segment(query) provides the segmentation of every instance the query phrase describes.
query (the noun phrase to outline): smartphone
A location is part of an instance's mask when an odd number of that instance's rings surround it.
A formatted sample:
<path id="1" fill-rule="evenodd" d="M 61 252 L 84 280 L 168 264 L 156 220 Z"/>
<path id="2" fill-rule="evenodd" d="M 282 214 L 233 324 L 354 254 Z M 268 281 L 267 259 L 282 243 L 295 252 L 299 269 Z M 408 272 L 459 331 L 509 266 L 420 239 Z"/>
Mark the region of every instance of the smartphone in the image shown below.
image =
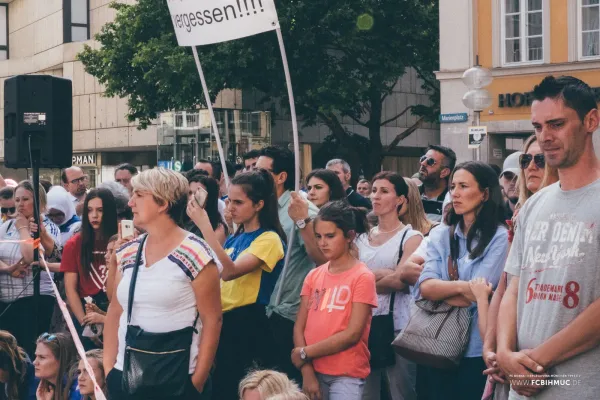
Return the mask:
<path id="1" fill-rule="evenodd" d="M 194 195 L 195 200 L 200 207 L 204 208 L 208 194 L 206 190 L 202 187 L 200 186 Z"/>
<path id="2" fill-rule="evenodd" d="M 134 237 L 134 228 L 133 221 L 129 220 L 122 220 L 121 223 L 121 237 L 124 238 Z"/>

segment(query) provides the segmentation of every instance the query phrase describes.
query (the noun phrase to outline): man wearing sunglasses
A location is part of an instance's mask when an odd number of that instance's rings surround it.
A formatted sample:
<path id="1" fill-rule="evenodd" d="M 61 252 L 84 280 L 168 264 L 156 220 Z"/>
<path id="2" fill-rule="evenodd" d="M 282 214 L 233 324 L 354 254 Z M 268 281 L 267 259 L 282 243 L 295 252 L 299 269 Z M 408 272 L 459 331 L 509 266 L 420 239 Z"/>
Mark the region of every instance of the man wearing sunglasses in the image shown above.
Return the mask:
<path id="1" fill-rule="evenodd" d="M 0 201 L 1 215 L 2 223 L 9 219 L 13 219 L 15 216 L 15 210 L 16 212 L 14 197 L 14 188 L 7 186 L 0 189 Z"/>
<path id="2" fill-rule="evenodd" d="M 84 174 L 83 170 L 79 167 L 73 166 L 62 170 L 61 177 L 63 186 L 69 193 L 76 208 L 77 215 L 81 217 L 84 200 L 87 192 L 88 176 Z"/>
<path id="3" fill-rule="evenodd" d="M 513 216 L 519 197 L 517 185 L 517 180 L 520 172 L 519 165 L 519 159 L 523 152 L 514 152 L 505 159 L 502 172 L 500 176 L 500 184 L 502 189 L 502 193 L 505 199 L 505 220 L 511 220 Z"/>
<path id="4" fill-rule="evenodd" d="M 456 163 L 456 154 L 452 149 L 442 146 L 430 145 L 427 150 L 426 154 L 420 158 L 419 178 L 422 183 L 420 190 L 423 206 L 429 220 L 440 222 L 442 218 L 444 200 L 448 191 L 448 183 L 450 175 Z"/>

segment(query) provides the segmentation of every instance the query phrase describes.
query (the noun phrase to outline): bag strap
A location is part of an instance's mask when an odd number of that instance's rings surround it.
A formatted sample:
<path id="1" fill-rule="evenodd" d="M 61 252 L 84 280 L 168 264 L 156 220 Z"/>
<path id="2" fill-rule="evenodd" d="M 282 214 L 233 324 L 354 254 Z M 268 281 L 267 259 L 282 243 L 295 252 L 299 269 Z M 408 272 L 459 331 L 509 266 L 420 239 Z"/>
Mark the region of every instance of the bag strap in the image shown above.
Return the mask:
<path id="1" fill-rule="evenodd" d="M 405 229 L 405 231 L 403 235 L 400 243 L 398 260 L 397 261 L 396 265 L 400 262 L 403 256 L 403 249 L 404 241 L 408 232 L 408 229 Z M 395 297 L 396 292 L 392 292 L 390 302 L 390 314 L 393 314 L 394 309 Z"/>
<path id="2" fill-rule="evenodd" d="M 147 235 L 142 238 L 142 239 L 138 248 L 132 273 L 129 290 L 128 309 L 128 313 L 127 322 L 129 326 L 131 319 L 132 312 L 133 301 L 135 290 L 140 261 Z"/>
<path id="3" fill-rule="evenodd" d="M 457 263 L 458 253 L 457 248 L 456 250 L 457 245 L 453 243 L 455 232 L 456 226 L 452 225 L 449 230 L 450 254 L 448 258 L 448 274 L 451 281 L 455 281 L 459 280 L 459 276 Z"/>

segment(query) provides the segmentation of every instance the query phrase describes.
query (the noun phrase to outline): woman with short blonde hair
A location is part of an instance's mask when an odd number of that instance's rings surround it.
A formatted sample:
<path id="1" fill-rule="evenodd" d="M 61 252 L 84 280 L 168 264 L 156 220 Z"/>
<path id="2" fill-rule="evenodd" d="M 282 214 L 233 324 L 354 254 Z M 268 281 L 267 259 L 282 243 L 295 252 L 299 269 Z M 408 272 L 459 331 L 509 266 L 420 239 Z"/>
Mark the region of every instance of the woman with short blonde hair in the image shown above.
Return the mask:
<path id="1" fill-rule="evenodd" d="M 298 385 L 289 379 L 288 376 L 280 372 L 272 370 L 257 370 L 255 371 L 251 371 L 239 384 L 239 398 L 245 400 L 249 394 L 248 392 L 254 391 L 259 393 L 261 399 L 263 399 L 290 391 L 294 390 L 299 391 Z"/>
<path id="2" fill-rule="evenodd" d="M 221 309 L 219 275 L 211 250 L 203 240 L 177 226 L 187 205 L 189 187 L 186 179 L 179 173 L 161 168 L 144 171 L 132 179 L 133 193 L 129 203 L 134 216 L 133 224 L 147 233 L 124 244 L 111 259 L 111 268 L 116 269 L 115 292 L 107 312 L 104 335 L 104 366 L 107 373 L 107 384 L 110 397 L 124 400 L 142 398 L 146 400 L 173 399 L 198 399 L 205 395 L 204 388 L 212 366 L 220 335 L 222 314 Z M 152 370 L 168 364 L 169 369 Z M 120 238 L 119 243 L 131 238 Z"/>

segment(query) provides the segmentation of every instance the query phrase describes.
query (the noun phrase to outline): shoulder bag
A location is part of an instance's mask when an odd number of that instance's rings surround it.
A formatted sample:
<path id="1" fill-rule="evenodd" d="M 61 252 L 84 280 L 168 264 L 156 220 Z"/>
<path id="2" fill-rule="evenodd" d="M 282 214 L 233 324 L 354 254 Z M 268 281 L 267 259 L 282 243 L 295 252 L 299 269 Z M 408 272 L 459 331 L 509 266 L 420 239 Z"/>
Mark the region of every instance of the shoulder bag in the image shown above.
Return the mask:
<path id="1" fill-rule="evenodd" d="M 190 379 L 189 375 L 190 350 L 195 329 L 199 314 L 197 313 L 193 325 L 176 331 L 161 333 L 148 332 L 137 326 L 131 325 L 131 319 L 136 282 L 139 269 L 141 255 L 146 237 L 144 237 L 139 245 L 132 274 L 129 290 L 126 347 L 124 359 L 122 388 L 125 393 L 136 398 L 172 398 L 183 395 Z"/>
<path id="2" fill-rule="evenodd" d="M 451 369 L 458 366 L 468 345 L 469 339 L 469 330 L 471 319 L 469 308 L 452 306 L 443 301 L 433 301 L 422 299 L 415 302 L 416 308 L 406 327 L 393 342 L 393 347 L 398 354 L 416 363 L 437 368 Z M 451 254 L 448 259 L 448 273 L 451 281 L 459 280 L 457 261 L 458 256 L 452 245 L 452 238 L 454 234 L 454 227 L 450 228 L 450 240 Z"/>
<path id="3" fill-rule="evenodd" d="M 395 292 L 391 294 L 389 313 L 385 315 L 372 316 L 371 327 L 369 334 L 368 345 L 370 353 L 370 363 L 371 369 L 377 369 L 392 366 L 396 363 L 394 350 L 391 344 L 395 337 L 393 312 L 394 314 Z M 400 242 L 399 256 L 396 264 L 398 264 L 402 258 L 403 254 L 403 249 L 404 241 L 408 230 L 407 228 Z"/>

